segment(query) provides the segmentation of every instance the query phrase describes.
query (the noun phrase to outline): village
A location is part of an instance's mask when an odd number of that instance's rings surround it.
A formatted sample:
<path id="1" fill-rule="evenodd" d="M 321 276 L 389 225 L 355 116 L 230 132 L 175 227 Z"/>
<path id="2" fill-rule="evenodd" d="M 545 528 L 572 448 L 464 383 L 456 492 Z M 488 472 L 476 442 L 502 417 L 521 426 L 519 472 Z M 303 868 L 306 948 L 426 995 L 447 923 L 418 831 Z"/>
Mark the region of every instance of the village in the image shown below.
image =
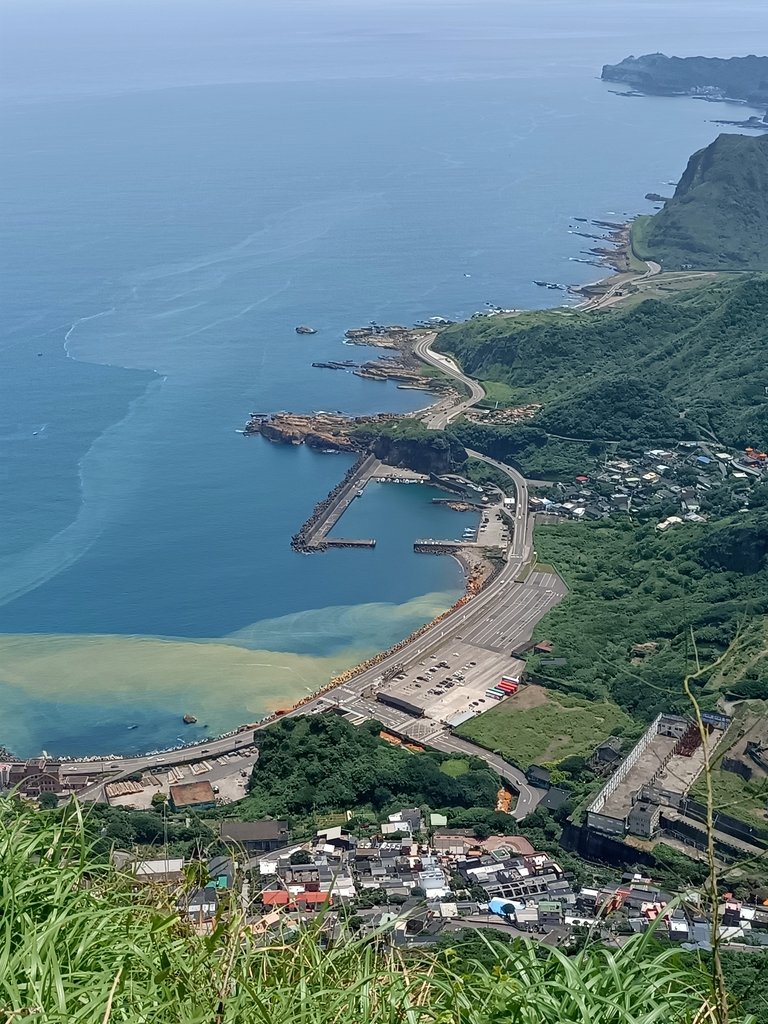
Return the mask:
<path id="1" fill-rule="evenodd" d="M 713 928 L 694 892 L 675 898 L 642 873 L 626 873 L 598 886 L 581 886 L 550 854 L 537 852 L 525 836 L 507 835 L 478 839 L 472 829 L 446 828 L 446 817 L 413 807 L 396 811 L 380 822 L 371 835 L 339 823 L 318 829 L 309 839 L 291 842 L 288 823 L 280 820 L 218 822 L 219 836 L 227 852 L 205 863 L 208 884 L 190 890 L 183 884 L 189 865 L 181 858 L 144 859 L 117 850 L 112 856 L 119 869 L 134 875 L 136 885 L 160 886 L 176 899 L 181 917 L 204 935 L 213 931 L 217 917 L 235 907 L 244 913 L 249 931 L 264 938 L 315 922 L 329 941 L 346 928 L 362 934 L 375 933 L 398 948 L 431 944 L 465 929 L 498 929 L 513 937 L 528 935 L 547 944 L 567 947 L 580 930 L 589 929 L 609 943 L 621 944 L 627 937 L 654 927 L 657 938 L 695 948 L 709 949 Z M 768 906 L 741 902 L 726 895 L 718 905 L 718 936 L 734 945 L 768 946 Z"/>
<path id="2" fill-rule="evenodd" d="M 702 442 L 684 441 L 674 447 L 649 449 L 640 455 L 607 456 L 591 470 L 576 475 L 572 482 L 540 483 L 529 499 L 529 506 L 537 515 L 582 520 L 597 520 L 624 514 L 650 519 L 656 516 L 658 530 L 662 532 L 684 522 L 702 523 L 707 520 L 707 507 L 724 486 L 735 506 L 749 507 L 751 487 L 765 479 L 768 468 L 768 454 L 749 448 L 742 452 L 719 450 Z"/>

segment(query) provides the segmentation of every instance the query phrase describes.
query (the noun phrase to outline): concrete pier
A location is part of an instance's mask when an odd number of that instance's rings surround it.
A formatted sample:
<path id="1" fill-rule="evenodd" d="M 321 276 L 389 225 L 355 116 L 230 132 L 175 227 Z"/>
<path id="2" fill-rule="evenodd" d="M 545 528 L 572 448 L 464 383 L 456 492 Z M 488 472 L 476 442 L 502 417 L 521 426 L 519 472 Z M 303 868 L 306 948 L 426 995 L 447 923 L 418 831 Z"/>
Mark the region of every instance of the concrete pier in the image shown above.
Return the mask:
<path id="1" fill-rule="evenodd" d="M 332 547 L 341 548 L 375 548 L 376 544 L 376 539 L 356 539 L 334 538 L 327 538 L 322 542 L 326 548 Z"/>
<path id="2" fill-rule="evenodd" d="M 308 553 L 326 550 L 330 547 L 360 547 L 371 548 L 375 546 L 375 540 L 351 540 L 339 538 L 328 538 L 328 534 L 337 523 L 352 502 L 375 475 L 382 465 L 372 454 L 364 454 L 351 468 L 340 483 L 334 488 L 326 498 L 315 507 L 311 516 L 292 540 L 292 546 L 295 550 Z"/>
<path id="3" fill-rule="evenodd" d="M 442 540 L 419 540 L 414 542 L 413 549 L 415 553 L 446 554 L 450 554 L 467 547 L 478 547 L 477 541 L 467 540 L 458 541 Z"/>

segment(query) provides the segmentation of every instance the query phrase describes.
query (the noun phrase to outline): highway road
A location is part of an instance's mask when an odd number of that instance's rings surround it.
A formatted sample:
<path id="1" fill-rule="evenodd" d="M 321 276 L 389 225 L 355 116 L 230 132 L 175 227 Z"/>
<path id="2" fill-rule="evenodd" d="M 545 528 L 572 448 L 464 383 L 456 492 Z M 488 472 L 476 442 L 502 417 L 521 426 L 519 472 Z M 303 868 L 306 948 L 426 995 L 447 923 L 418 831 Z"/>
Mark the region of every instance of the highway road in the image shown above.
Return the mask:
<path id="1" fill-rule="evenodd" d="M 419 340 L 414 348 L 414 354 L 425 363 L 439 369 L 463 384 L 470 392 L 469 397 L 456 404 L 450 404 L 440 401 L 422 418 L 425 425 L 432 429 L 444 429 L 448 424 L 484 398 L 485 392 L 482 386 L 475 380 L 463 374 L 452 358 L 435 352 L 430 348 L 438 335 L 432 333 Z"/>
<path id="2" fill-rule="evenodd" d="M 533 553 L 533 521 L 528 512 L 528 484 L 522 475 L 512 467 L 476 451 L 467 450 L 470 456 L 493 466 L 510 478 L 516 494 L 513 520 L 505 564 L 495 578 L 475 597 L 428 628 L 424 633 L 345 682 L 288 712 L 290 716 L 311 714 L 336 705 L 362 708 L 389 724 L 393 713 L 364 696 L 381 686 L 387 670 L 409 668 L 433 654 L 451 648 L 458 640 L 494 651 L 508 651 L 530 636 L 534 626 L 566 592 L 561 580 L 555 575 L 532 572 L 525 582 L 517 581 Z M 519 794 L 513 816 L 520 819 L 534 809 L 545 793 L 529 786 L 523 773 L 490 751 L 452 735 L 443 725 L 395 714 L 398 729 L 441 750 L 471 754 L 483 759 Z M 248 747 L 253 740 L 250 730 L 179 750 L 103 762 L 103 770 L 114 767 L 111 781 L 137 771 L 207 759 Z M 419 341 L 415 351 L 419 358 L 463 383 L 471 396 L 449 406 L 442 402 L 425 413 L 424 422 L 438 430 L 486 396 L 481 385 L 463 374 L 451 358 L 433 353 L 430 346 L 437 335 L 431 334 Z M 89 765 L 74 762 L 68 769 L 69 774 L 88 771 Z M 91 798 L 97 795 L 101 786 L 92 787 Z M 268 727 L 269 722 L 257 725 L 256 729 Z"/>
<path id="3" fill-rule="evenodd" d="M 623 274 L 619 275 L 618 280 L 601 295 L 588 299 L 582 303 L 578 304 L 575 308 L 581 311 L 594 311 L 611 305 L 623 297 L 620 293 L 630 284 L 658 275 L 662 270 L 661 265 L 654 261 L 644 261 L 647 268 L 645 272 L 628 277 Z"/>

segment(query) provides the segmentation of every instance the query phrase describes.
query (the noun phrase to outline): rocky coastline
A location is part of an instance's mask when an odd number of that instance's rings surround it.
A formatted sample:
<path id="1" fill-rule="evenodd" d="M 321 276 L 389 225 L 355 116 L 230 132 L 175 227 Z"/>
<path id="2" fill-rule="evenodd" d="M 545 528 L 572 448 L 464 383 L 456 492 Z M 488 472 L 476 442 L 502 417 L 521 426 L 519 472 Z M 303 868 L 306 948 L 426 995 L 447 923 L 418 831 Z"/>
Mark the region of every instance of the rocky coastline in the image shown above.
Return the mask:
<path id="1" fill-rule="evenodd" d="M 242 431 L 247 436 L 258 434 L 273 442 L 298 446 L 302 444 L 326 451 L 361 451 L 365 446 L 364 442 L 351 433 L 353 427 L 370 425 L 373 429 L 401 418 L 396 414 L 384 413 L 371 416 L 348 417 L 341 414 L 322 413 L 312 414 L 283 413 L 269 414 L 253 413 Z"/>

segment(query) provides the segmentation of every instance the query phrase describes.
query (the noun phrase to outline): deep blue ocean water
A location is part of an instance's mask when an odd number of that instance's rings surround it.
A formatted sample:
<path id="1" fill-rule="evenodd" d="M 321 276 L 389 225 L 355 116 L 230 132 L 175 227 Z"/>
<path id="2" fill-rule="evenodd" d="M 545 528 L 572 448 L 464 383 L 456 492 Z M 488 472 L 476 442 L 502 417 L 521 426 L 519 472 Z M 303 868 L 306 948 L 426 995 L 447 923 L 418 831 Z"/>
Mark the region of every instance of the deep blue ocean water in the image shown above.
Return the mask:
<path id="1" fill-rule="evenodd" d="M 431 504 L 429 489 L 371 485 L 343 522 L 343 533 L 377 537 L 375 552 L 338 551 L 311 557 L 291 553 L 289 537 L 348 466 L 348 458 L 274 446 L 236 434 L 251 411 L 338 409 L 350 413 L 417 408 L 425 396 L 310 366 L 318 358 L 344 358 L 343 331 L 371 320 L 407 323 L 434 314 L 463 318 L 489 302 L 532 307 L 563 299 L 533 286 L 533 278 L 580 284 L 600 274 L 572 260 L 588 242 L 568 232 L 574 216 L 615 219 L 651 208 L 641 197 L 679 176 L 689 154 L 716 136 L 715 117 L 739 117 L 741 108 L 686 99 L 622 98 L 598 80 L 600 65 L 648 50 L 726 55 L 751 52 L 768 15 L 758 3 L 672 3 L 468 2 L 264 2 L 0 0 L 0 138 L 0 282 L 0 742 L 21 753 L 135 750 L 175 742 L 185 710 L 201 720 L 184 738 L 227 728 L 302 695 L 340 668 L 404 635 L 457 598 L 463 582 L 454 560 L 414 556 L 410 544 L 421 535 L 458 536 L 463 518 Z M 315 337 L 296 336 L 299 322 L 319 328 Z"/>

